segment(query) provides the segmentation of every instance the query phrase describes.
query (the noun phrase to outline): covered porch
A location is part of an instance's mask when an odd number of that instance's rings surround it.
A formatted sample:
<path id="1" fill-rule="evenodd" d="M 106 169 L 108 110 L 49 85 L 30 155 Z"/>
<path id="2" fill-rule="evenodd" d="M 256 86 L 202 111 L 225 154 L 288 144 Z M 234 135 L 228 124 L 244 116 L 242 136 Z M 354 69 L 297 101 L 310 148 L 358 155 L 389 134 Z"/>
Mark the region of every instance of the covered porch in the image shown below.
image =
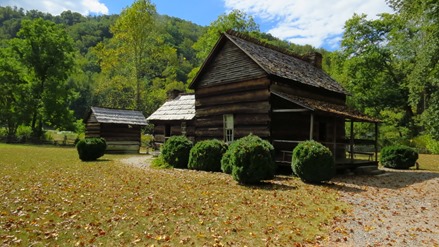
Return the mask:
<path id="1" fill-rule="evenodd" d="M 314 140 L 320 142 L 331 150 L 337 169 L 351 169 L 363 166 L 378 166 L 378 120 L 352 110 L 346 106 L 324 102 L 312 99 L 302 98 L 277 92 L 272 92 L 275 96 L 272 112 L 272 143 L 275 148 L 276 156 L 276 162 L 280 165 L 291 165 L 292 156 L 292 152 L 298 143 L 307 140 Z M 372 133 L 365 138 L 359 139 L 355 137 L 355 122 L 367 123 L 371 125 Z"/>

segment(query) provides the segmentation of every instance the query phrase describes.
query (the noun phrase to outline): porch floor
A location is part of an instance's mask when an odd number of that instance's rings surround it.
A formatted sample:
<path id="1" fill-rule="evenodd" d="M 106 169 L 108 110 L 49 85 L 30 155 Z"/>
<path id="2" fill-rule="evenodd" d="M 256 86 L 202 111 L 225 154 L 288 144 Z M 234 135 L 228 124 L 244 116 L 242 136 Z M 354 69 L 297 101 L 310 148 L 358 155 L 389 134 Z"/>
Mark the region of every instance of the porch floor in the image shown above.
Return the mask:
<path id="1" fill-rule="evenodd" d="M 378 161 L 369 160 L 357 159 L 352 160 L 350 159 L 338 159 L 335 161 L 336 167 L 336 169 L 348 169 L 360 167 L 365 166 L 377 166 L 378 168 Z M 278 165 L 285 166 L 291 166 L 291 160 L 278 159 L 276 162 Z"/>

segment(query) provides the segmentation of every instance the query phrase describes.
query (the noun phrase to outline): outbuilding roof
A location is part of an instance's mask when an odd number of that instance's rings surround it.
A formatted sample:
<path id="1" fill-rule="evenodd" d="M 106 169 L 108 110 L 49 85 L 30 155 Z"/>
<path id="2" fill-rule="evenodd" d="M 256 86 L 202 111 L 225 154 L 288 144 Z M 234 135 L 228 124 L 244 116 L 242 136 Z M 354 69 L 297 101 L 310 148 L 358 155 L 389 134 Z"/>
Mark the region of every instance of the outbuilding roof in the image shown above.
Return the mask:
<path id="1" fill-rule="evenodd" d="M 88 118 L 92 112 L 96 118 L 97 122 L 102 123 L 124 124 L 135 125 L 145 126 L 147 123 L 145 118 L 143 114 L 139 111 L 119 109 L 115 109 L 96 107 L 91 107 Z"/>
<path id="2" fill-rule="evenodd" d="M 195 94 L 182 94 L 173 100 L 167 101 L 158 109 L 151 115 L 147 119 L 148 121 L 161 120 L 190 120 L 194 119 L 195 115 Z"/>
<path id="3" fill-rule="evenodd" d="M 342 105 L 325 102 L 318 100 L 300 97 L 294 95 L 288 94 L 278 91 L 272 91 L 271 93 L 275 95 L 298 105 L 302 107 L 311 111 L 318 111 L 344 118 L 351 119 L 355 121 L 364 122 L 372 122 L 376 123 L 381 121 L 380 120 L 366 115 L 358 111 L 354 110 L 350 108 L 345 105 Z"/>
<path id="4" fill-rule="evenodd" d="M 289 51 L 272 45 L 266 44 L 240 33 L 232 31 L 229 31 L 223 34 L 213 50 L 194 79 L 190 86 L 191 89 L 196 85 L 199 75 L 201 75 L 203 68 L 206 67 L 221 48 L 222 44 L 227 40 L 231 41 L 256 63 L 270 76 L 285 79 L 293 83 L 296 82 L 342 94 L 347 94 L 343 87 L 329 76 L 322 69 L 317 67 L 308 61 L 303 57 L 292 53 Z"/>

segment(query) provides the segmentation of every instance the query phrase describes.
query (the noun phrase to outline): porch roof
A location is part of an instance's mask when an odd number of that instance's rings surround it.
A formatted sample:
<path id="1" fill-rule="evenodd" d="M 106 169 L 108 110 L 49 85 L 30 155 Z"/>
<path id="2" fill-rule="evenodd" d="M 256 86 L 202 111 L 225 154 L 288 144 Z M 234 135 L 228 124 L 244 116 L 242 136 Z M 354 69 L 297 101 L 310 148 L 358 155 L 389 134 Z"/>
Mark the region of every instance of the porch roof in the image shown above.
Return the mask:
<path id="1" fill-rule="evenodd" d="M 318 111 L 328 113 L 340 117 L 349 119 L 360 122 L 369 122 L 376 123 L 380 122 L 380 120 L 366 115 L 360 112 L 350 108 L 345 105 L 340 105 L 312 99 L 300 97 L 293 95 L 287 94 L 283 92 L 273 90 L 271 93 L 286 100 L 291 102 L 311 111 Z"/>

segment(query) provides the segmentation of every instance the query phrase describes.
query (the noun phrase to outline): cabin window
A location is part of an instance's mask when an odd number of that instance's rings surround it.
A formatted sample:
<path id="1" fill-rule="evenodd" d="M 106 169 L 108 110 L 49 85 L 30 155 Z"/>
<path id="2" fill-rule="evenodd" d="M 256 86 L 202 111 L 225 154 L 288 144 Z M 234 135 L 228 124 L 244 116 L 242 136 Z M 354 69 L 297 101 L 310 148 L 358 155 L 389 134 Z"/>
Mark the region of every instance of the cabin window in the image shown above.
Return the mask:
<path id="1" fill-rule="evenodd" d="M 166 137 L 170 137 L 171 135 L 171 126 L 169 125 L 165 125 L 165 134 L 164 132 L 165 136 Z"/>
<path id="2" fill-rule="evenodd" d="M 181 134 L 185 136 L 186 136 L 186 123 L 184 120 L 181 124 Z"/>
<path id="3" fill-rule="evenodd" d="M 234 118 L 232 114 L 225 114 L 227 115 L 223 115 L 224 131 L 224 141 L 227 143 L 233 142 L 234 138 Z"/>

